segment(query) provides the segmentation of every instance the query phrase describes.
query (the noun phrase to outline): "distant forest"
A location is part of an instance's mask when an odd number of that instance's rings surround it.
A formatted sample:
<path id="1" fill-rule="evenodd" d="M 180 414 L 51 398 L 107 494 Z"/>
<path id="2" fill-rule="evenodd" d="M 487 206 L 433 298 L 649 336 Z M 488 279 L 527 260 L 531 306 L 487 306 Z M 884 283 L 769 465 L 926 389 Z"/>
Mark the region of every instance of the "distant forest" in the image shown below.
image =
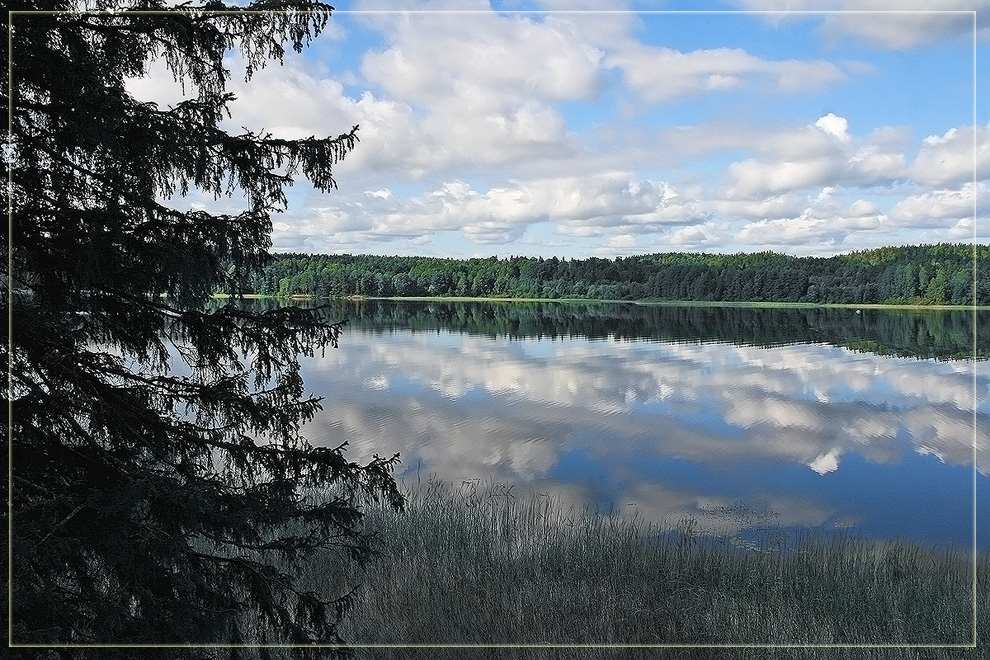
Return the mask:
<path id="1" fill-rule="evenodd" d="M 939 244 L 933 245 L 886 247 L 828 257 L 794 257 L 772 252 L 741 254 L 661 253 L 612 259 L 594 258 L 565 260 L 527 257 L 456 259 L 390 256 L 280 254 L 265 268 L 252 274 L 245 285 L 248 292 L 278 296 L 309 295 L 323 298 L 351 296 L 396 297 L 434 296 L 625 300 L 763 302 L 990 305 L 990 245 Z"/>

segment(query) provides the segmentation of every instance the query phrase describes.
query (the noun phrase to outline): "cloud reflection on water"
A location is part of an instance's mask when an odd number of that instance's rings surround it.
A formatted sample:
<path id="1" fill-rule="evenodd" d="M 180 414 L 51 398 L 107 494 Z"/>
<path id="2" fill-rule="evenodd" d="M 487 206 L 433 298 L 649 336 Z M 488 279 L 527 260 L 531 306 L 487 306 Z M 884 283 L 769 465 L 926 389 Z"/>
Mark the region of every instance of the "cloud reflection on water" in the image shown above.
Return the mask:
<path id="1" fill-rule="evenodd" d="M 520 492 L 552 492 L 570 505 L 610 498 L 616 507 L 652 519 L 692 515 L 712 504 L 727 506 L 734 496 L 721 491 L 713 476 L 749 466 L 764 479 L 801 465 L 808 481 L 841 473 L 848 457 L 857 456 L 872 464 L 891 466 L 905 462 L 906 454 L 931 455 L 947 465 L 975 465 L 982 476 L 990 474 L 987 393 L 990 375 L 987 363 L 941 362 L 884 357 L 825 345 L 804 344 L 767 348 L 730 344 L 578 339 L 497 339 L 445 332 L 393 332 L 386 334 L 350 330 L 342 348 L 305 363 L 308 386 L 329 396 L 325 411 L 305 429 L 314 442 L 332 444 L 347 440 L 355 457 L 401 452 L 400 476 L 435 475 L 448 480 L 489 479 L 516 484 Z M 750 485 L 747 490 L 780 515 L 782 523 L 814 526 L 833 519 L 856 523 L 856 515 L 807 492 Z M 653 460 L 671 474 L 694 469 L 699 479 L 644 478 L 640 467 Z M 569 464 L 583 456 L 595 466 L 578 479 Z"/>

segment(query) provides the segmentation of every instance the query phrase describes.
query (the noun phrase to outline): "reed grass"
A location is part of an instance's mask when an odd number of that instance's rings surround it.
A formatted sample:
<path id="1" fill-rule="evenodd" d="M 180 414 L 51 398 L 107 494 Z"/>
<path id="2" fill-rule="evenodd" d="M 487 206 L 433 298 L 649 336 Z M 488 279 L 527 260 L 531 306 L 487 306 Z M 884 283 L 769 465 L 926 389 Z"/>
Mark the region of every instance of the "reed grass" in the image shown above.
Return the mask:
<path id="1" fill-rule="evenodd" d="M 633 519 L 565 508 L 548 495 L 515 499 L 511 487 L 499 483 L 452 485 L 433 480 L 410 489 L 407 509 L 401 513 L 369 505 L 365 525 L 378 535 L 379 558 L 362 569 L 347 569 L 327 555 L 310 565 L 308 579 L 325 586 L 361 584 L 356 603 L 339 630 L 360 658 L 483 657 L 558 658 L 572 657 L 823 658 L 974 658 L 987 649 L 961 648 L 973 643 L 975 630 L 990 631 L 990 557 L 982 552 L 975 562 L 980 588 L 974 597 L 972 550 L 961 548 L 925 548 L 904 542 L 870 542 L 846 533 L 826 537 L 807 534 L 795 539 L 780 534 L 769 548 L 737 543 L 730 535 L 698 534 L 693 520 L 683 520 L 667 530 Z M 367 645 L 535 645 L 525 648 L 362 648 Z M 765 645 L 850 645 L 846 647 L 769 648 Z M 635 647 L 630 645 L 674 645 L 664 649 Z M 888 645 L 892 648 L 850 648 L 859 645 Z M 555 649 L 544 645 L 596 645 Z"/>

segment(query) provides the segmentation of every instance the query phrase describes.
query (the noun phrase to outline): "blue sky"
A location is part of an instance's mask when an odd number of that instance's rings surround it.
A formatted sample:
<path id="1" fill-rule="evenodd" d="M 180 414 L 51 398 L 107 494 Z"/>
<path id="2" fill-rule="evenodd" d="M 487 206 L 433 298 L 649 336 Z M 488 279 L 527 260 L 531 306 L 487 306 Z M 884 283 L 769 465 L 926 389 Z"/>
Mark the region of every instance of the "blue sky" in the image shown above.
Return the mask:
<path id="1" fill-rule="evenodd" d="M 320 195 L 302 182 L 292 189 L 289 208 L 275 218 L 274 251 L 424 255 L 454 257 L 521 255 L 576 258 L 673 251 L 738 252 L 769 250 L 799 255 L 827 255 L 886 245 L 990 240 L 990 110 L 985 76 L 990 62 L 990 0 L 881 1 L 877 0 L 746 0 L 700 3 L 629 1 L 628 12 L 598 12 L 621 7 L 615 0 L 385 2 L 365 0 L 338 6 L 327 30 L 306 52 L 263 70 L 245 85 L 236 53 L 230 56 L 234 101 L 228 129 L 261 128 L 286 138 L 337 134 L 359 124 L 361 143 L 336 170 L 340 191 Z M 162 75 L 134 83 L 135 94 L 168 103 L 177 94 Z M 211 199 L 192 198 L 179 203 L 207 207 L 218 205 Z M 893 7 L 942 11 L 869 12 Z M 238 199 L 219 202 L 236 209 Z"/>

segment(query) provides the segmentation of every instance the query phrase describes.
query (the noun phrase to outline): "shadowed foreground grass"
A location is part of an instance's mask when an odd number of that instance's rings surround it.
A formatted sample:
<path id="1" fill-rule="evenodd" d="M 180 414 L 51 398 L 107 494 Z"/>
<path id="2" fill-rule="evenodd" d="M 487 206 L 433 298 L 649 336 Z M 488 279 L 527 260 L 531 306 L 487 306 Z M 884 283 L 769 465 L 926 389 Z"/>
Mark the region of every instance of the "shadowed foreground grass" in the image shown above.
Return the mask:
<path id="1" fill-rule="evenodd" d="M 314 565 L 309 579 L 325 584 L 362 582 L 357 603 L 340 631 L 359 657 L 517 657 L 521 658 L 674 657 L 721 658 L 927 658 L 980 657 L 987 649 L 957 648 L 480 648 L 359 648 L 360 644 L 641 644 L 726 645 L 732 644 L 969 645 L 973 640 L 973 561 L 969 549 L 927 549 L 903 543 L 862 541 L 849 535 L 779 541 L 779 547 L 756 550 L 739 547 L 725 537 L 695 534 L 690 520 L 666 531 L 638 521 L 564 510 L 547 496 L 517 501 L 503 484 L 458 489 L 432 481 L 410 491 L 407 510 L 400 513 L 369 507 L 366 525 L 379 534 L 381 557 L 361 572 L 344 573 L 328 558 Z M 990 631 L 988 587 L 990 559 L 984 552 L 978 558 L 977 630 Z"/>

